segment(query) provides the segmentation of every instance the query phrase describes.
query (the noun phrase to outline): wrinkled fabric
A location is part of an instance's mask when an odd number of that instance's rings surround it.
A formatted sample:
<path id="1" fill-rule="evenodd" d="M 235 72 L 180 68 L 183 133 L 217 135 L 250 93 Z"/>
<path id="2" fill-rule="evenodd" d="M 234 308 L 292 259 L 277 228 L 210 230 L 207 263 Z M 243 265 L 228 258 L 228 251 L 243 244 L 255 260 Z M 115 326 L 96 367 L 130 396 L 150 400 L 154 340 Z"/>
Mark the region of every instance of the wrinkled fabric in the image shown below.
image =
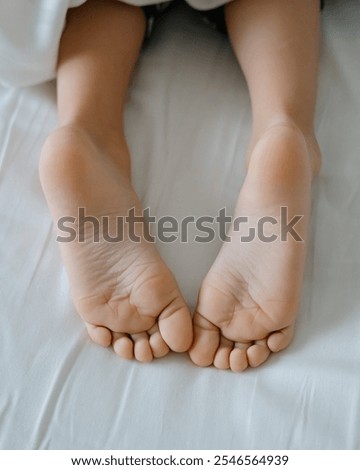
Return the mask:
<path id="1" fill-rule="evenodd" d="M 38 84 L 55 77 L 55 72 L 60 38 L 65 24 L 66 14 L 69 8 L 80 6 L 86 0 L 34 0 L 18 1 L 0 0 L 0 84 L 4 86 L 12 86 L 17 87 Z M 201 10 L 211 9 L 226 3 L 226 0 L 188 0 L 189 4 L 195 8 Z M 133 5 L 144 6 L 155 3 L 153 0 L 133 0 L 125 2 Z"/>

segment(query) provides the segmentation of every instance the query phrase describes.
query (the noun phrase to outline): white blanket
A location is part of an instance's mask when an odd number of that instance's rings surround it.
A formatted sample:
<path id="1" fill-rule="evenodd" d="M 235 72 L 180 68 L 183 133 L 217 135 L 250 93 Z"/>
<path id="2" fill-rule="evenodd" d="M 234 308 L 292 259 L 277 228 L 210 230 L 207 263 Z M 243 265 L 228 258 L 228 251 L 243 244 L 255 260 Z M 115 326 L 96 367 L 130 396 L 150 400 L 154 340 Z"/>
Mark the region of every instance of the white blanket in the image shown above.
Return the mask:
<path id="1" fill-rule="evenodd" d="M 0 448 L 5 449 L 38 448 L 49 449 L 317 449 L 360 448 L 360 250 L 359 245 L 360 215 L 360 12 L 358 1 L 328 0 L 323 16 L 323 37 L 316 128 L 323 155 L 323 168 L 314 188 L 311 238 L 302 301 L 295 338 L 288 350 L 272 356 L 264 366 L 241 374 L 195 367 L 186 355 L 172 355 L 147 365 L 123 361 L 110 350 L 93 345 L 71 303 L 67 281 L 37 173 L 39 151 L 46 136 L 56 125 L 55 86 L 53 82 L 30 88 L 16 89 L 0 88 L 0 320 Z M 224 205 L 231 213 L 244 175 L 244 159 L 250 128 L 250 103 L 244 80 L 225 37 L 203 25 L 194 12 L 181 5 L 162 18 L 145 48 L 133 79 L 127 105 L 126 128 L 133 159 L 133 179 L 141 200 L 156 216 L 215 215 Z M 174 272 L 189 304 L 193 307 L 200 283 L 221 245 L 218 241 L 211 244 L 159 244 L 159 250 Z"/>

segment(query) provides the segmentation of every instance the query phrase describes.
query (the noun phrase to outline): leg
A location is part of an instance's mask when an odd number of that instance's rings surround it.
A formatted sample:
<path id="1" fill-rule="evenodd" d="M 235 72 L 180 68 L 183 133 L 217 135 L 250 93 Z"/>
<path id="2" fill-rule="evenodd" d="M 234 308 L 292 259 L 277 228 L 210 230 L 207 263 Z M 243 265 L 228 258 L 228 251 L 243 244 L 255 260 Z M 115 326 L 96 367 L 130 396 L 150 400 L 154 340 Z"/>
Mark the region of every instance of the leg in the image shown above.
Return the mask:
<path id="1" fill-rule="evenodd" d="M 135 225 L 140 242 L 130 241 L 128 225 L 123 228 L 123 240 L 109 240 L 118 232 L 117 217 L 126 215 L 131 207 L 141 214 L 141 205 L 130 183 L 130 158 L 124 135 L 123 124 L 124 101 L 131 75 L 143 40 L 145 21 L 142 10 L 113 0 L 88 0 L 84 5 L 69 11 L 68 20 L 60 43 L 57 84 L 60 127 L 49 136 L 43 147 L 40 163 L 41 182 L 59 236 L 65 235 L 59 228 L 58 222 L 61 217 L 73 217 L 77 236 L 80 230 L 79 207 L 85 208 L 87 214 L 102 223 L 96 229 L 88 223 L 83 226 L 84 241 L 75 240 L 59 243 L 68 274 L 75 307 L 85 322 L 90 336 L 95 342 L 105 346 L 113 345 L 115 352 L 126 358 L 134 357 L 143 362 L 165 355 L 169 350 L 186 351 L 192 340 L 191 317 L 172 275 L 153 245 L 144 239 L 144 226 Z M 107 223 L 107 237 L 105 237 L 105 219 Z M 94 241 L 98 234 L 100 242 Z"/>
<path id="2" fill-rule="evenodd" d="M 256 367 L 265 361 L 271 352 L 276 352 L 287 347 L 291 340 L 300 299 L 306 252 L 306 243 L 310 206 L 311 180 L 320 167 L 320 154 L 313 130 L 313 122 L 316 97 L 319 41 L 319 0 L 236 0 L 226 6 L 226 19 L 230 38 L 236 55 L 246 77 L 251 99 L 253 118 L 253 130 L 247 157 L 247 175 L 238 199 L 234 216 L 248 216 L 247 223 L 230 231 L 231 242 L 225 243 L 202 285 L 194 318 L 195 338 L 189 354 L 195 363 L 202 366 L 213 364 L 219 368 L 230 368 L 235 371 L 242 371 L 248 366 Z M 288 235 L 285 241 L 281 240 L 284 230 L 280 220 L 281 207 L 287 207 L 287 223 L 298 214 L 301 218 L 294 228 L 301 239 Z M 262 234 L 246 244 L 243 237 L 248 234 L 250 226 L 260 228 L 258 222 L 261 217 L 271 217 L 271 222 L 261 226 Z"/>

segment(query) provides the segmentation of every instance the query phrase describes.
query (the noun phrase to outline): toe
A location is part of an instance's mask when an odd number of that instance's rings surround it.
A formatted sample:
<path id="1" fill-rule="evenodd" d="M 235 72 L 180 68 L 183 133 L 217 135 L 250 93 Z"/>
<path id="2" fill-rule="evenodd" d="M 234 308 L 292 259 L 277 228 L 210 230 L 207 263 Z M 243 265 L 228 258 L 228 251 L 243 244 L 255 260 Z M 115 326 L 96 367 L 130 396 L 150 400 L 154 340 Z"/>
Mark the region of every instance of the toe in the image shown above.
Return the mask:
<path id="1" fill-rule="evenodd" d="M 149 337 L 149 342 L 152 353 L 154 357 L 155 358 L 159 358 L 163 357 L 168 354 L 169 350 L 170 350 L 168 346 L 162 337 L 159 331 L 158 326 L 159 325 L 153 325 L 155 326 L 148 331 Z"/>
<path id="2" fill-rule="evenodd" d="M 134 343 L 134 355 L 136 359 L 140 362 L 146 363 L 147 362 L 151 362 L 153 358 L 153 355 L 150 347 L 149 340 L 147 333 L 140 333 L 131 335 L 132 339 Z"/>
<path id="3" fill-rule="evenodd" d="M 269 348 L 272 352 L 276 352 L 280 351 L 284 349 L 289 345 L 292 340 L 294 332 L 294 324 L 288 327 L 273 333 L 268 337 L 267 344 Z"/>
<path id="4" fill-rule="evenodd" d="M 194 342 L 189 352 L 191 360 L 197 365 L 203 367 L 211 365 L 213 363 L 215 355 L 220 343 L 220 333 L 218 328 L 199 314 L 197 311 L 194 315 Z"/>
<path id="5" fill-rule="evenodd" d="M 248 343 L 244 343 L 236 342 L 230 354 L 229 361 L 231 370 L 234 372 L 241 372 L 245 370 L 248 366 L 248 361 L 246 351 L 248 347 Z"/>
<path id="6" fill-rule="evenodd" d="M 104 347 L 108 347 L 111 344 L 112 340 L 112 334 L 110 330 L 104 327 L 100 326 L 93 325 L 89 323 L 85 323 L 87 330 L 88 333 L 91 339 L 96 343 Z"/>
<path id="7" fill-rule="evenodd" d="M 267 339 L 257 341 L 247 349 L 247 354 L 248 362 L 251 367 L 256 367 L 266 361 L 270 354 L 270 350 L 267 345 Z"/>
<path id="8" fill-rule="evenodd" d="M 230 365 L 230 354 L 233 348 L 233 342 L 226 339 L 227 338 L 221 337 L 220 341 L 220 345 L 217 351 L 216 352 L 215 357 L 213 363 L 216 368 L 221 369 L 229 369 Z"/>
<path id="9" fill-rule="evenodd" d="M 182 298 L 179 296 L 165 308 L 159 317 L 158 323 L 161 336 L 169 347 L 172 350 L 176 352 L 183 352 L 188 351 L 192 343 L 193 335 L 191 315 Z"/>
<path id="10" fill-rule="evenodd" d="M 116 354 L 122 358 L 128 360 L 133 359 L 134 355 L 134 347 L 133 342 L 128 335 L 121 333 L 113 333 L 113 348 Z"/>

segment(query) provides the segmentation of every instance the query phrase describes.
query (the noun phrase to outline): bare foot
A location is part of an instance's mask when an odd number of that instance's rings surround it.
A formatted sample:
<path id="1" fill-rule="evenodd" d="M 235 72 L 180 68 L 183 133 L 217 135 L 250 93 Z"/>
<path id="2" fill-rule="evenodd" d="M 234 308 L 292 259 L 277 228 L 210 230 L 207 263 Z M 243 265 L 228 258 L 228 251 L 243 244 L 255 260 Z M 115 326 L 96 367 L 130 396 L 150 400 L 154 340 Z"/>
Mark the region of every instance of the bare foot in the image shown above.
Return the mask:
<path id="1" fill-rule="evenodd" d="M 190 347 L 192 340 L 192 330 L 191 317 L 172 274 L 160 257 L 153 244 L 145 241 L 143 224 L 136 224 L 136 235 L 140 237 L 140 242 L 130 241 L 127 225 L 125 225 L 124 241 L 113 242 L 104 240 L 101 225 L 99 242 L 94 242 L 94 230 L 92 224 L 84 224 L 84 242 L 74 241 L 60 243 L 62 255 L 69 277 L 75 307 L 85 323 L 90 337 L 97 343 L 103 346 L 111 345 L 119 356 L 129 359 L 134 357 L 143 363 L 167 354 L 169 350 L 184 352 Z M 78 208 L 86 208 L 86 216 L 95 217 L 99 220 L 108 220 L 109 228 L 108 233 L 114 237 L 118 232 L 116 217 L 127 215 L 129 209 L 134 208 L 139 215 L 141 211 L 140 203 L 130 183 L 128 165 L 124 161 L 125 144 L 114 149 L 105 148 L 92 136 L 80 128 L 68 126 L 58 129 L 49 136 L 41 153 L 40 170 L 41 181 L 55 225 L 61 217 L 74 217 L 78 221 Z M 58 235 L 64 236 L 63 232 L 58 231 Z"/>
<path id="2" fill-rule="evenodd" d="M 256 367 L 263 363 L 272 352 L 277 352 L 287 347 L 292 339 L 300 299 L 306 252 L 306 244 L 310 207 L 311 181 L 320 164 L 320 155 L 315 139 L 306 138 L 296 127 L 285 125 L 278 125 L 268 129 L 254 147 L 249 160 L 247 177 L 241 190 L 234 216 L 248 216 L 248 222 L 239 224 L 240 230 L 231 229 L 231 242 L 225 242 L 218 256 L 202 284 L 194 317 L 194 342 L 190 350 L 190 356 L 194 363 L 200 366 L 213 365 L 220 369 L 230 369 L 234 371 L 244 371 L 248 366 Z M 286 234 L 280 224 L 281 207 L 287 207 L 287 225 L 295 215 L 303 216 L 293 227 L 302 241 L 296 241 L 292 233 L 288 233 L 286 242 L 281 240 Z M 263 216 L 270 217 L 250 243 L 239 238 L 248 236 L 250 227 L 259 227 L 258 222 Z M 277 235 L 277 240 L 269 242 L 270 235 Z"/>

